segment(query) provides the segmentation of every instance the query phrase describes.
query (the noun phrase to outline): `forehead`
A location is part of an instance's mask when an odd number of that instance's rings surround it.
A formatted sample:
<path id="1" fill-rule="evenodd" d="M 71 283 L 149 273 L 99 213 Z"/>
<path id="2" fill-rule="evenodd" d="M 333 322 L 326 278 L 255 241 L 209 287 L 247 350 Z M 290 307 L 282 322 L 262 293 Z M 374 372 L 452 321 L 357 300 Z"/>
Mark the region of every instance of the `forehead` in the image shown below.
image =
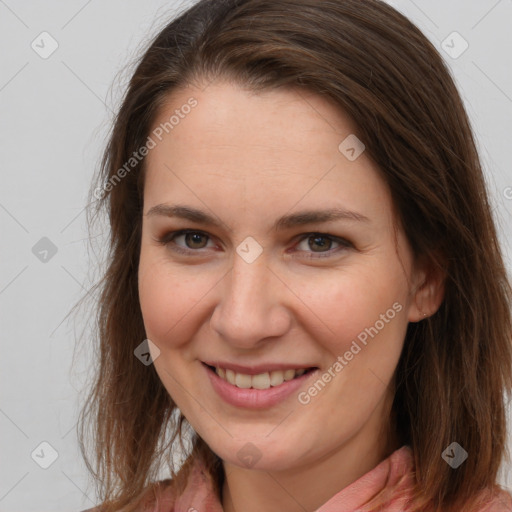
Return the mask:
<path id="1" fill-rule="evenodd" d="M 212 83 L 203 88 L 190 87 L 174 91 L 170 94 L 155 121 L 152 129 L 163 129 L 162 138 L 172 138 L 178 143 L 190 143 L 202 146 L 209 150 L 230 146 L 239 148 L 244 147 L 265 152 L 272 148 L 276 149 L 314 155 L 323 149 L 337 150 L 340 137 L 345 137 L 357 131 L 356 124 L 342 111 L 326 98 L 305 90 L 284 88 L 254 92 L 233 83 L 223 81 Z M 193 108 L 187 106 L 192 103 L 196 103 Z M 324 144 L 319 144 L 323 138 Z M 310 144 L 304 145 L 307 140 Z"/>
<path id="2" fill-rule="evenodd" d="M 349 159 L 344 151 L 348 145 L 357 143 L 357 124 L 332 102 L 316 94 L 301 89 L 279 89 L 255 93 L 229 82 L 216 82 L 203 89 L 192 87 L 173 91 L 155 120 L 150 134 L 156 144 L 146 158 L 147 171 L 144 195 L 154 203 L 172 200 L 185 193 L 189 196 L 215 202 L 229 197 L 231 205 L 240 204 L 237 200 L 242 200 L 259 214 L 279 204 L 284 208 L 292 208 L 299 200 L 304 208 L 328 201 L 335 203 L 328 205 L 350 209 L 363 208 L 368 213 L 388 215 L 390 208 L 390 196 L 376 166 L 364 151 L 357 159 Z"/>

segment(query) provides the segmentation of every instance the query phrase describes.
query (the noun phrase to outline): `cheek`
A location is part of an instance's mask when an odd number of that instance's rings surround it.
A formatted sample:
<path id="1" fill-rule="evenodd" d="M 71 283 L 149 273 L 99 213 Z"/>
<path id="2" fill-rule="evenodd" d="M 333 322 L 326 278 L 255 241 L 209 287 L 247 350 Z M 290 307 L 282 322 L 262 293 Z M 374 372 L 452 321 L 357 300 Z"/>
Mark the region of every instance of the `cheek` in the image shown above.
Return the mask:
<path id="1" fill-rule="evenodd" d="M 334 357 L 348 350 L 352 341 L 359 336 L 364 339 L 364 332 L 377 324 L 377 330 L 391 334 L 403 332 L 404 315 L 399 313 L 405 310 L 406 291 L 403 273 L 395 272 L 388 267 L 380 270 L 375 263 L 373 265 L 339 273 L 335 275 L 315 276 L 314 285 L 306 279 L 297 284 L 297 295 L 302 298 L 304 315 L 310 318 L 307 322 L 314 338 L 318 340 L 323 339 L 325 347 Z"/>
<path id="2" fill-rule="evenodd" d="M 204 294 L 201 282 L 181 271 L 174 269 L 165 261 L 156 257 L 142 253 L 139 268 L 139 279 L 138 284 L 140 305 L 147 336 L 157 343 L 159 347 L 178 347 L 182 340 L 186 339 L 186 330 L 195 312 L 195 308 Z"/>

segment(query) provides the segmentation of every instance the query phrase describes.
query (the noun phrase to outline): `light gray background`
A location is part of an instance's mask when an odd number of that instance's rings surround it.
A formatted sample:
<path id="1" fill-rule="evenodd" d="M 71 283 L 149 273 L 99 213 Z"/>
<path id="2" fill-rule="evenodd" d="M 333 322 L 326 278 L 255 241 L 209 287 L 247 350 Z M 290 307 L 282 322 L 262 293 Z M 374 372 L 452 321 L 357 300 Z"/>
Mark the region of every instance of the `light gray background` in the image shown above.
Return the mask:
<path id="1" fill-rule="evenodd" d="M 75 511 L 94 506 L 96 500 L 78 451 L 75 426 L 90 355 L 82 352 L 71 367 L 75 340 L 88 319 L 67 317 L 71 307 L 90 287 L 89 277 L 92 260 L 88 251 L 84 206 L 93 171 L 97 166 L 110 121 L 131 68 L 120 74 L 138 49 L 176 12 L 191 2 L 115 0 L 30 1 L 0 0 L 0 165 L 2 180 L 0 191 L 1 252 L 0 305 L 2 339 L 0 421 L 1 432 L 0 511 Z M 391 2 L 418 25 L 442 53 L 453 70 L 475 130 L 487 175 L 509 270 L 511 266 L 512 198 L 511 146 L 512 96 L 512 0 L 398 0 Z M 45 236 L 56 246 L 57 253 L 43 261 L 31 249 Z M 58 49 L 45 60 L 30 47 L 34 39 L 41 53 L 51 48 L 48 36 L 39 36 L 45 30 L 58 42 Z M 30 456 L 42 463 L 50 463 L 51 448 L 38 446 L 46 440 L 59 456 L 48 469 L 42 469 Z M 501 483 L 512 489 L 512 467 L 502 467 Z M 452 32 L 457 31 L 470 46 L 457 58 L 465 43 Z M 452 57 L 442 49 L 450 45 Z M 106 240 L 107 232 L 97 234 Z"/>

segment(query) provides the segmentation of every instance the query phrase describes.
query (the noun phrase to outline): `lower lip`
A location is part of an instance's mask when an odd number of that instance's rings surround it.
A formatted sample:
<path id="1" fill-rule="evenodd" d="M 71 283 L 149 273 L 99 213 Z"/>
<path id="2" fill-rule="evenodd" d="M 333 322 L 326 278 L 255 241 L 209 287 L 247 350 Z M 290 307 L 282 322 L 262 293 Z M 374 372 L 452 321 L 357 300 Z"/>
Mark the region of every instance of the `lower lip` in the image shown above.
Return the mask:
<path id="1" fill-rule="evenodd" d="M 318 372 L 318 369 L 308 372 L 299 377 L 284 382 L 278 386 L 272 387 L 262 390 L 251 388 L 243 389 L 233 385 L 221 378 L 207 366 L 203 364 L 206 372 L 214 389 L 222 399 L 233 406 L 254 409 L 263 409 L 271 407 L 283 401 L 302 387 L 307 380 Z"/>

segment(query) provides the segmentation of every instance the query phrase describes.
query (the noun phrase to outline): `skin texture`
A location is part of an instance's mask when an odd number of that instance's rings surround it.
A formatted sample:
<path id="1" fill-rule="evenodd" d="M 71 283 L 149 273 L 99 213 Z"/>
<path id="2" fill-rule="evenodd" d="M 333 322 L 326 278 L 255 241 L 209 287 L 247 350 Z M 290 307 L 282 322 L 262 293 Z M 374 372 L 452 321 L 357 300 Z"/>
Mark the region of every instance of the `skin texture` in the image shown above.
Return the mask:
<path id="1" fill-rule="evenodd" d="M 400 355 L 408 322 L 419 321 L 439 308 L 443 291 L 438 276 L 416 261 L 394 216 L 390 193 L 377 168 L 365 152 L 352 162 L 337 147 L 346 137 L 357 132 L 356 124 L 327 100 L 310 92 L 289 89 L 253 93 L 226 81 L 217 81 L 202 89 L 194 86 L 173 92 L 154 124 L 164 122 L 193 95 L 198 104 L 147 154 L 139 283 L 140 302 L 147 336 L 162 351 L 153 364 L 163 384 L 195 430 L 223 460 L 226 476 L 222 495 L 225 511 L 313 510 L 368 471 L 399 446 L 389 429 L 389 415 L 394 392 L 394 372 Z M 216 359 L 250 365 L 273 362 L 319 367 L 322 375 L 346 352 L 360 333 L 374 325 L 395 303 L 401 308 L 384 326 L 308 404 L 299 403 L 296 392 L 280 404 L 257 411 L 227 405 L 213 390 L 201 361 Z M 304 210 L 321 210 L 339 207 L 365 216 L 369 220 L 342 219 L 275 230 L 271 227 L 279 217 Z M 220 227 L 159 215 L 146 215 L 153 206 L 163 204 L 195 207 L 217 218 Z M 250 235 L 264 250 L 254 262 L 248 264 L 235 250 Z M 236 454 L 249 441 L 257 447 L 260 458 L 252 468 L 245 467 Z M 180 229 L 200 230 L 205 236 L 179 236 L 165 246 L 157 240 Z M 310 233 L 321 233 L 347 241 L 323 238 L 316 242 Z M 180 254 L 175 248 L 189 249 L 189 254 Z"/>

